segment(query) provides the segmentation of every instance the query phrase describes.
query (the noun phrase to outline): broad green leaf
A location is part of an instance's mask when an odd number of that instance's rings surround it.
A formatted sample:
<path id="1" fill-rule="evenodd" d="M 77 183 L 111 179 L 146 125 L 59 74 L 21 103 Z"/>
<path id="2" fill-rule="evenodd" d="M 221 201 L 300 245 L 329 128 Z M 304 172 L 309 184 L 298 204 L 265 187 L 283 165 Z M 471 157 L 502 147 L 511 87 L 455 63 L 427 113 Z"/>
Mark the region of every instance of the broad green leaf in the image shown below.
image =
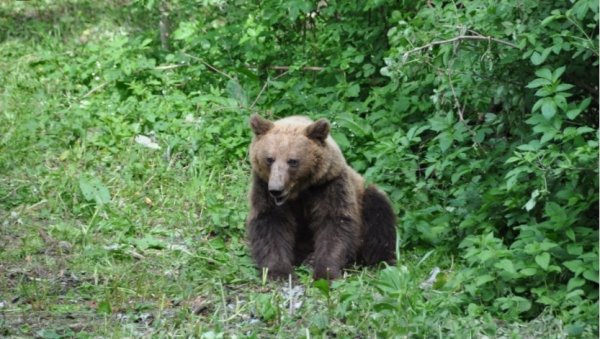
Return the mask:
<path id="1" fill-rule="evenodd" d="M 559 92 L 566 91 L 574 87 L 574 85 L 563 83 L 564 84 L 560 84 L 556 87 L 556 91 Z"/>
<path id="2" fill-rule="evenodd" d="M 561 93 L 554 96 L 553 100 L 557 107 L 563 110 L 565 110 L 569 107 L 566 106 L 568 106 L 566 98 L 561 94 L 563 94 L 565 93 Z"/>
<path id="3" fill-rule="evenodd" d="M 565 231 L 565 235 L 572 241 L 576 241 L 576 237 L 574 231 L 572 229 L 568 229 Z"/>
<path id="4" fill-rule="evenodd" d="M 548 68 L 544 68 L 536 71 L 535 74 L 536 75 L 541 78 L 545 79 L 549 81 L 552 81 L 552 73 Z"/>
<path id="5" fill-rule="evenodd" d="M 566 267 L 572 272 L 578 275 L 584 271 L 585 269 L 583 262 L 581 260 L 577 259 L 577 260 L 566 261 L 562 263 L 565 267 Z"/>
<path id="6" fill-rule="evenodd" d="M 585 280 L 581 278 L 577 277 L 574 277 L 570 279 L 567 285 L 567 291 L 571 291 L 576 288 L 583 286 L 585 284 Z"/>
<path id="7" fill-rule="evenodd" d="M 89 179 L 82 177 L 79 180 L 79 186 L 82 193 L 85 199 L 90 202 L 93 201 L 97 204 L 104 204 L 109 203 L 111 199 L 110 194 L 107 187 L 103 185 L 101 181 L 96 178 L 91 178 Z"/>
<path id="8" fill-rule="evenodd" d="M 579 109 L 577 107 L 566 112 L 566 115 L 568 119 L 572 120 L 576 118 L 582 111 Z"/>
<path id="9" fill-rule="evenodd" d="M 537 78 L 530 82 L 526 87 L 529 88 L 536 88 L 552 84 L 552 83 L 550 80 L 542 78 Z"/>
<path id="10" fill-rule="evenodd" d="M 452 135 L 447 132 L 443 132 L 438 135 L 438 142 L 439 140 L 441 150 L 444 152 L 451 146 L 454 140 Z"/>
<path id="11" fill-rule="evenodd" d="M 358 96 L 360 91 L 360 87 L 359 84 L 355 83 L 348 87 L 345 93 L 346 97 L 353 98 L 351 97 L 356 97 Z"/>
<path id="12" fill-rule="evenodd" d="M 540 140 L 541 143 L 543 144 L 551 140 L 556 136 L 557 132 L 556 130 L 549 130 L 545 132 Z"/>
<path id="13" fill-rule="evenodd" d="M 313 285 L 316 288 L 327 298 L 329 298 L 330 294 L 330 286 L 328 281 L 324 279 L 319 279 L 314 282 Z"/>
<path id="14" fill-rule="evenodd" d="M 582 126 L 584 127 L 578 127 L 576 131 L 577 133 L 577 135 L 588 134 L 586 133 L 596 132 L 596 130 L 592 128 L 587 126 Z"/>
<path id="15" fill-rule="evenodd" d="M 588 280 L 595 282 L 597 285 L 599 281 L 599 272 L 600 271 L 591 269 L 583 272 L 583 277 Z"/>
<path id="16" fill-rule="evenodd" d="M 537 66 L 543 63 L 545 59 L 542 54 L 538 52 L 535 52 L 531 55 L 530 59 L 533 64 Z"/>
<path id="17" fill-rule="evenodd" d="M 475 278 L 475 285 L 479 287 L 480 286 L 486 284 L 487 282 L 494 281 L 496 278 L 488 274 L 484 274 L 486 275 L 482 275 Z"/>
<path id="18" fill-rule="evenodd" d="M 581 255 L 583 252 L 583 246 L 580 244 L 567 244 L 567 253 L 569 253 L 571 255 Z"/>
<path id="19" fill-rule="evenodd" d="M 507 272 L 512 274 L 516 274 L 517 273 L 515 269 L 514 265 L 512 261 L 508 259 L 502 259 L 497 263 L 493 266 L 500 269 L 502 269 Z"/>
<path id="20" fill-rule="evenodd" d="M 548 120 L 552 118 L 556 113 L 556 105 L 554 101 L 550 99 L 544 101 L 541 108 L 542 115 Z"/>
<path id="21" fill-rule="evenodd" d="M 567 67 L 563 66 L 558 68 L 553 72 L 551 81 L 557 81 L 564 72 L 566 68 Z"/>
<path id="22" fill-rule="evenodd" d="M 561 206 L 554 202 L 548 202 L 545 206 L 545 213 L 547 217 L 549 217 L 552 222 L 559 228 L 565 227 L 568 223 L 567 219 L 568 219 L 565 209 L 561 207 Z"/>
<path id="23" fill-rule="evenodd" d="M 521 270 L 520 269 L 519 273 L 525 276 L 532 276 L 536 274 L 537 273 L 537 269 L 535 268 L 525 268 Z"/>
<path id="24" fill-rule="evenodd" d="M 550 259 L 550 254 L 546 252 L 536 256 L 535 259 L 536 262 L 542 269 L 547 270 L 548 270 Z"/>

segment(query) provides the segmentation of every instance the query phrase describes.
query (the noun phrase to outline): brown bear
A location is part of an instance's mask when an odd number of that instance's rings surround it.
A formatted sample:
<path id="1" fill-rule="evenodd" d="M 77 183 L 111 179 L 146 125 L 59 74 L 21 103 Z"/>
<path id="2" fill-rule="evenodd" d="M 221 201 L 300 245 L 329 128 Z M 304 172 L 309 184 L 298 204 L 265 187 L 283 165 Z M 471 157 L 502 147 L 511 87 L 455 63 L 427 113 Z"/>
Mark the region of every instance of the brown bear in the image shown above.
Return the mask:
<path id="1" fill-rule="evenodd" d="M 306 117 L 294 116 L 272 122 L 254 114 L 249 121 L 254 134 L 249 153 L 253 172 L 252 186 L 250 194 L 250 211 L 247 221 L 247 229 L 252 255 L 259 269 L 268 269 L 269 278 L 285 278 L 292 273 L 294 266 L 308 261 L 312 263 L 315 279 L 334 279 L 340 277 L 343 267 L 354 262 L 366 265 L 394 261 L 396 236 L 394 212 L 385 194 L 373 186 L 365 186 L 364 179 L 347 164 L 338 146 L 329 134 L 330 125 L 327 120 L 321 119 L 314 122 Z"/>

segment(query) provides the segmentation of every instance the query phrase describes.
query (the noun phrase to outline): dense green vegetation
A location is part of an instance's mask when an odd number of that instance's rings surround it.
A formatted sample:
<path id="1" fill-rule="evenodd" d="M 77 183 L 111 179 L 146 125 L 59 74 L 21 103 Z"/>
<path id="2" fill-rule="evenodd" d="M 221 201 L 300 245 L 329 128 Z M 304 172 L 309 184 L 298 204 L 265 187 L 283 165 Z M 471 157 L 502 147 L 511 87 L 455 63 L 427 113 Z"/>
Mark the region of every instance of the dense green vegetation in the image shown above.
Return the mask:
<path id="1" fill-rule="evenodd" d="M 413 1 L 372 0 L 360 2 L 312 1 L 170 0 L 52 1 L 0 2 L 0 336 L 76 337 L 171 336 L 329 337 L 529 337 L 598 336 L 598 1 L 588 0 L 556 2 L 523 0 Z M 247 118 L 254 112 L 273 118 L 297 114 L 328 118 L 334 124 L 333 134 L 352 166 L 388 192 L 397 213 L 400 238 L 397 266 L 378 269 L 350 268 L 345 278 L 330 285 L 311 282 L 309 268 L 300 268 L 293 286 L 264 282 L 254 269 L 243 238 L 250 170 L 246 155 L 250 137 Z M 428 284 L 423 284 L 435 267 L 442 271 Z M 143 146 L 140 134 L 152 141 Z"/>

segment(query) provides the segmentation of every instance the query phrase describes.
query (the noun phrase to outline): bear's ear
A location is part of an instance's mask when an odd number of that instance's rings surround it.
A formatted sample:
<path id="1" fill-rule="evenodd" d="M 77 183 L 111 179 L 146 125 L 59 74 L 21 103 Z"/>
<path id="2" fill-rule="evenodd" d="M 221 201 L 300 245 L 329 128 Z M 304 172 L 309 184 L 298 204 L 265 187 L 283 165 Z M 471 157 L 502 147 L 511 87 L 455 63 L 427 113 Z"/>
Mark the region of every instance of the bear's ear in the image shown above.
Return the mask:
<path id="1" fill-rule="evenodd" d="M 250 119 L 250 124 L 253 131 L 256 136 L 259 136 L 264 134 L 270 130 L 274 125 L 273 122 L 272 122 L 261 117 L 257 114 L 253 114 Z"/>
<path id="2" fill-rule="evenodd" d="M 307 127 L 305 133 L 308 138 L 322 142 L 324 142 L 328 136 L 330 130 L 330 126 L 329 122 L 325 119 L 320 119 Z"/>

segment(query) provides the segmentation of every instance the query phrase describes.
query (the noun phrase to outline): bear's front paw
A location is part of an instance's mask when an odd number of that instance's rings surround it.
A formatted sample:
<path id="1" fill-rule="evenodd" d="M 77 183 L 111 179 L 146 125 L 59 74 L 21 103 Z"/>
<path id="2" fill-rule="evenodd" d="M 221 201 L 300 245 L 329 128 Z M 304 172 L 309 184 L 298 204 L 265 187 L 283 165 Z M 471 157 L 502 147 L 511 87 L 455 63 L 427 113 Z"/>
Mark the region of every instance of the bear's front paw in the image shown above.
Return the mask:
<path id="1" fill-rule="evenodd" d="M 314 271 L 313 277 L 315 280 L 322 279 L 331 280 L 338 279 L 341 275 L 341 269 L 324 265 L 316 265 Z"/>
<path id="2" fill-rule="evenodd" d="M 289 275 L 293 274 L 291 269 L 270 269 L 264 268 L 263 269 L 263 276 L 266 272 L 268 279 L 273 280 L 282 281 L 286 281 L 289 279 Z"/>

